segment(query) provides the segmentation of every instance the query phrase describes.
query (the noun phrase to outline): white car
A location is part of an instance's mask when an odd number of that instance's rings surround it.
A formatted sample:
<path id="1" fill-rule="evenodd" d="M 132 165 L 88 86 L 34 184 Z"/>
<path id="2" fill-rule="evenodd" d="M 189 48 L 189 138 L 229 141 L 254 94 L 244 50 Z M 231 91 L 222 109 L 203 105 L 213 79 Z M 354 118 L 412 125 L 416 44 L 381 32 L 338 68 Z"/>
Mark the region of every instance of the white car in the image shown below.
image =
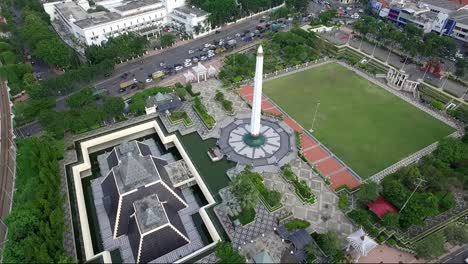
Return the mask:
<path id="1" fill-rule="evenodd" d="M 147 78 L 146 81 L 146 83 L 149 83 L 153 81 L 153 79 L 149 78 Z"/>
<path id="2" fill-rule="evenodd" d="M 207 60 L 207 57 L 205 56 L 201 56 L 200 60 L 203 61 Z"/>
<path id="3" fill-rule="evenodd" d="M 353 13 L 355 14 L 351 15 L 351 18 L 355 19 L 359 19 L 359 14 L 357 13 Z"/>
<path id="4" fill-rule="evenodd" d="M 346 11 L 347 10 L 349 11 L 353 9 L 350 7 L 346 7 Z"/>
<path id="5" fill-rule="evenodd" d="M 215 53 L 208 53 L 207 57 L 210 58 L 214 57 L 215 55 Z"/>
<path id="6" fill-rule="evenodd" d="M 183 69 L 183 66 L 178 66 L 174 68 L 176 69 L 174 70 L 179 71 Z"/>
<path id="7" fill-rule="evenodd" d="M 185 67 L 189 67 L 193 64 L 189 61 L 189 62 L 186 61 L 184 64 Z"/>
<path id="8" fill-rule="evenodd" d="M 212 45 L 209 43 L 207 43 L 203 46 L 206 48 L 210 47 Z"/>
<path id="9" fill-rule="evenodd" d="M 194 52 L 194 50 L 188 50 L 188 54 L 193 54 Z"/>
<path id="10" fill-rule="evenodd" d="M 187 58 L 189 59 L 185 59 L 185 63 L 187 63 L 191 62 L 191 59 Z"/>

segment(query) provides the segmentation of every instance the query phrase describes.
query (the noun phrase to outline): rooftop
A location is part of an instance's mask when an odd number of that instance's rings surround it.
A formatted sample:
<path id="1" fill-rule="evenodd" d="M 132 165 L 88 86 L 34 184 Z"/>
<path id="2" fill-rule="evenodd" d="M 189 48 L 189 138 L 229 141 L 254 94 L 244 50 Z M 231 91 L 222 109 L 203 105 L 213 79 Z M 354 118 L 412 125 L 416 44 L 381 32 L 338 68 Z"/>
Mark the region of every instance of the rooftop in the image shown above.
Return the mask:
<path id="1" fill-rule="evenodd" d="M 115 8 L 116 10 L 123 11 L 128 11 L 137 9 L 148 6 L 158 4 L 162 3 L 161 2 L 160 0 L 134 0 L 132 1 L 126 1 L 122 3 L 124 4 L 116 7 Z"/>
<path id="2" fill-rule="evenodd" d="M 170 163 L 169 164 L 164 166 L 164 168 L 167 172 L 171 182 L 174 187 L 178 184 L 190 179 L 194 177 L 188 168 L 188 167 L 185 161 L 183 159 L 178 161 Z"/>
<path id="3" fill-rule="evenodd" d="M 174 9 L 177 11 L 185 14 L 189 14 L 194 15 L 198 17 L 204 16 L 209 14 L 209 13 L 201 9 L 195 7 L 193 8 L 189 6 L 182 6 Z"/>
<path id="4" fill-rule="evenodd" d="M 468 24 L 468 10 L 466 9 L 461 9 L 451 14 L 451 16 L 457 23 Z"/>
<path id="5" fill-rule="evenodd" d="M 382 197 L 379 196 L 376 201 L 368 203 L 367 205 L 369 209 L 373 212 L 380 218 L 382 218 L 386 213 L 391 212 L 398 213 L 398 210 L 389 202 Z"/>
<path id="6" fill-rule="evenodd" d="M 113 168 L 113 172 L 115 176 L 119 190 L 123 193 L 133 190 L 145 185 L 156 181 L 160 179 L 159 172 L 158 172 L 150 155 L 143 156 L 140 151 L 140 149 L 135 141 L 123 143 L 116 148 L 117 150 L 119 161 L 118 165 Z"/>
<path id="7" fill-rule="evenodd" d="M 159 199 L 157 194 L 153 194 L 140 200 L 134 202 L 135 212 L 136 218 L 140 229 L 142 234 L 155 229 L 168 223 L 169 223 L 167 216 L 162 204 Z"/>
<path id="8" fill-rule="evenodd" d="M 59 10 L 62 15 L 67 19 L 73 18 L 76 21 L 82 20 L 87 18 L 88 17 L 88 13 L 80 6 L 75 2 L 66 2 L 64 3 L 60 3 L 55 6 L 57 10 Z"/>
<path id="9" fill-rule="evenodd" d="M 110 22 L 121 18 L 122 16 L 117 13 L 113 12 L 98 12 L 94 13 L 88 14 L 88 18 L 75 22 L 75 25 L 81 28 L 88 28 L 93 26 Z"/>
<path id="10" fill-rule="evenodd" d="M 422 3 L 423 3 L 435 6 L 449 10 L 455 11 L 462 7 L 463 5 L 457 2 L 458 1 L 440 0 L 423 0 Z"/>

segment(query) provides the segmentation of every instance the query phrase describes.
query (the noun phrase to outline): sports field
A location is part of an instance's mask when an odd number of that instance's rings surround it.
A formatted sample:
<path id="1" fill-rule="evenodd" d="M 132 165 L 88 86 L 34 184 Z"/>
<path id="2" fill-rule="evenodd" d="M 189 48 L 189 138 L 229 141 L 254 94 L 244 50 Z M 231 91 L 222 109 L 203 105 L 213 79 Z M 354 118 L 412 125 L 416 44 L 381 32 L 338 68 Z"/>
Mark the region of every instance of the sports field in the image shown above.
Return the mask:
<path id="1" fill-rule="evenodd" d="M 429 115 L 340 65 L 335 63 L 331 63 L 316 68 L 270 81 L 264 83 L 264 93 L 307 130 L 311 128 L 317 103 L 320 102 L 315 122 L 313 135 L 364 179 L 451 133 L 455 130 Z"/>

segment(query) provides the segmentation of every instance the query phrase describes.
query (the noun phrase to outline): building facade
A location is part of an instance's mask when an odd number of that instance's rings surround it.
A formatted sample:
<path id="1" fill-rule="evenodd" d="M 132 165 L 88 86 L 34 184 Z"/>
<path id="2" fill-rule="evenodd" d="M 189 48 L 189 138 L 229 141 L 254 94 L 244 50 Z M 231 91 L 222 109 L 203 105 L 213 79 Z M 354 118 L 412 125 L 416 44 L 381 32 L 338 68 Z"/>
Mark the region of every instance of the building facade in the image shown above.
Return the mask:
<path id="1" fill-rule="evenodd" d="M 78 41 L 87 45 L 100 45 L 106 42 L 110 37 L 114 37 L 129 32 L 136 32 L 142 35 L 149 35 L 161 32 L 163 26 L 172 23 L 181 24 L 187 33 L 197 36 L 195 27 L 200 24 L 209 30 L 208 13 L 198 9 L 185 6 L 185 0 L 96 0 L 94 6 L 90 6 L 88 0 L 66 0 L 62 1 L 47 2 L 43 4 L 45 10 L 49 15 L 52 21 L 56 21 L 65 26 L 69 32 L 73 34 Z M 185 16 L 189 19 L 174 19 L 181 16 Z"/>

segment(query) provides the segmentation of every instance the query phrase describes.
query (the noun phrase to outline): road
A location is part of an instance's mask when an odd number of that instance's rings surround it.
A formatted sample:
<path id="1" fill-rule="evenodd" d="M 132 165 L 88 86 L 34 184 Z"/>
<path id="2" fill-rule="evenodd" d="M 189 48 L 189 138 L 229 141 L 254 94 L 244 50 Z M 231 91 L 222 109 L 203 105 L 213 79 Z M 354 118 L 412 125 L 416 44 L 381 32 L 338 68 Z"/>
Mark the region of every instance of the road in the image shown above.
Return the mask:
<path id="1" fill-rule="evenodd" d="M 0 244 L 2 244 L 6 235 L 6 228 L 4 221 L 11 209 L 12 201 L 11 201 L 14 182 L 14 169 L 15 164 L 14 162 L 15 158 L 11 155 L 15 155 L 12 144 L 12 129 L 9 97 L 6 85 L 3 80 L 0 80 L 0 220 L 1 218 L 0 227 Z"/>
<path id="2" fill-rule="evenodd" d="M 464 259 L 468 259 L 468 248 L 464 247 L 466 248 L 462 248 L 454 252 L 449 255 L 444 257 L 439 260 L 439 263 L 466 263 Z"/>
<path id="3" fill-rule="evenodd" d="M 119 92 L 119 84 L 127 80 L 136 79 L 143 82 L 154 72 L 162 69 L 159 65 L 162 61 L 168 65 L 183 64 L 185 59 L 200 55 L 200 53 L 207 53 L 198 51 L 202 47 L 207 43 L 213 44 L 214 40 L 224 39 L 228 36 L 233 37 L 238 33 L 242 33 L 246 30 L 254 31 L 256 26 L 259 22 L 260 16 L 256 16 L 245 20 L 239 23 L 226 26 L 217 34 L 213 33 L 204 37 L 199 38 L 163 51 L 160 53 L 137 60 L 133 62 L 117 66 L 112 75 L 108 78 L 97 82 L 95 86 L 98 89 L 105 89 L 109 91 L 109 95 L 114 96 L 124 96 L 126 92 L 122 93 Z M 65 103 L 66 97 L 57 99 L 56 110 L 60 111 L 65 109 Z M 238 48 L 250 42 L 243 42 L 240 38 L 236 38 Z M 129 73 L 127 78 L 121 78 L 122 73 Z M 188 50 L 194 50 L 195 54 L 188 54 Z M 209 65 L 209 60 L 203 63 Z M 154 83 L 150 83 L 147 85 L 154 85 Z M 131 91 L 127 91 L 129 94 Z"/>

